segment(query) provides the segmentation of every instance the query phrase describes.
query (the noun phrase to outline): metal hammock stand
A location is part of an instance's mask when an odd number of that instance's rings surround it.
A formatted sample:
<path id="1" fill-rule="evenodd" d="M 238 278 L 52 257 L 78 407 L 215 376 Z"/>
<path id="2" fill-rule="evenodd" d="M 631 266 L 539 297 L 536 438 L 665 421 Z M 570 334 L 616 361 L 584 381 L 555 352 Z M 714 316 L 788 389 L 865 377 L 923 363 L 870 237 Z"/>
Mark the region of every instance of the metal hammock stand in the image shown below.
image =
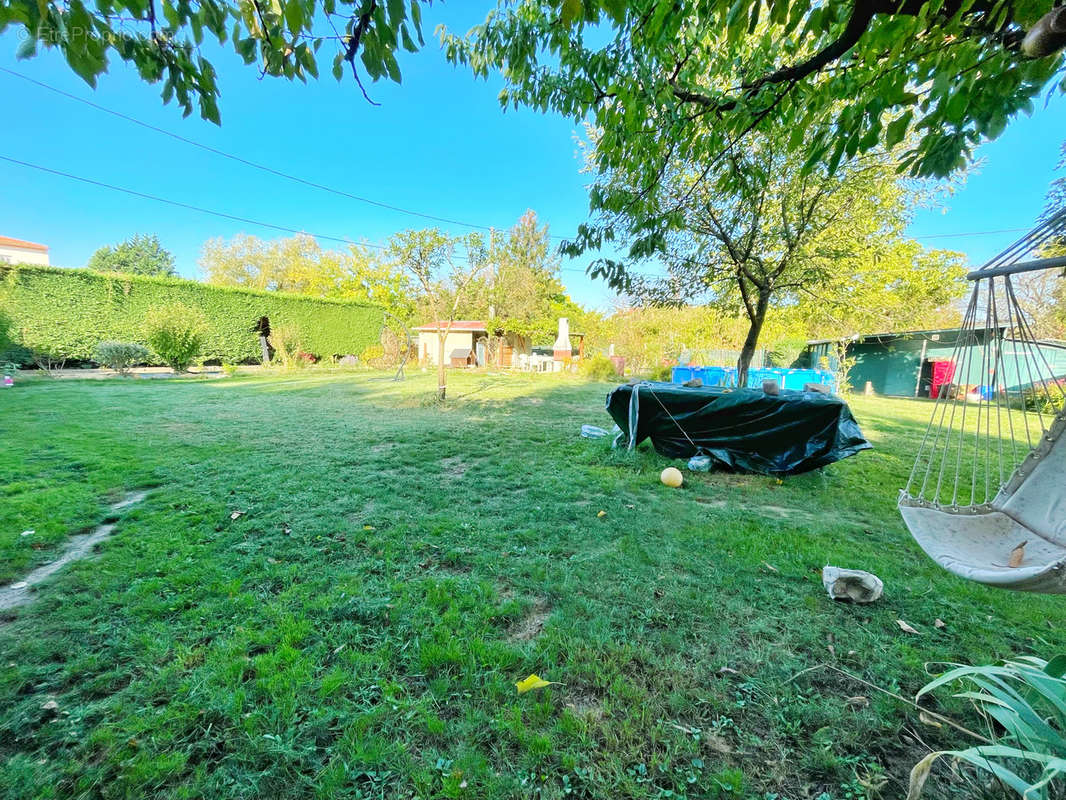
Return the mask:
<path id="1" fill-rule="evenodd" d="M 1066 410 L 1066 367 L 1053 368 L 1031 328 L 1030 318 L 1020 306 L 1011 277 L 1020 273 L 1066 267 L 1066 256 L 1043 257 L 1052 245 L 1066 244 L 1066 214 L 1063 210 L 967 277 L 975 283 L 952 357 L 956 372 L 938 398 L 907 484 L 899 499 L 900 512 L 917 543 L 942 567 L 965 578 L 1001 588 L 1047 593 L 1066 593 Z"/>

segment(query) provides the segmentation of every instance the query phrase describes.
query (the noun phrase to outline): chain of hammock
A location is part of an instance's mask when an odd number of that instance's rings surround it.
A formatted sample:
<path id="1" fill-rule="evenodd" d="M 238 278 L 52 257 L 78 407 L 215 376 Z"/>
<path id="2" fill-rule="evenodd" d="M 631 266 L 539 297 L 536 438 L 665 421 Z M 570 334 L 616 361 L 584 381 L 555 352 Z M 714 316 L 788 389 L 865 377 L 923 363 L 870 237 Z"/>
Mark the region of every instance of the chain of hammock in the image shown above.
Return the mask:
<path id="1" fill-rule="evenodd" d="M 937 400 L 905 492 L 916 499 L 951 508 L 987 506 L 1020 463 L 1046 437 L 1054 415 L 1066 402 L 1066 392 L 1040 347 L 1008 275 L 977 280 L 951 358 L 956 370 L 946 389 Z M 968 386 L 976 375 L 976 392 L 968 392 Z"/>

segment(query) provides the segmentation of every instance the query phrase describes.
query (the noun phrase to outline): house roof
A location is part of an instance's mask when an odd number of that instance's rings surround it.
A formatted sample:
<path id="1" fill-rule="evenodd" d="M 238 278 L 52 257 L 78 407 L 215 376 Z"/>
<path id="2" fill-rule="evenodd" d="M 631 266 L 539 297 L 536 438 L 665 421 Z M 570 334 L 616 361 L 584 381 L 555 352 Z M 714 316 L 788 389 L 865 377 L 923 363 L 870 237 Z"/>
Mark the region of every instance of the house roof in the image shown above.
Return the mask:
<path id="1" fill-rule="evenodd" d="M 0 236 L 0 246 L 12 247 L 22 249 L 33 250 L 43 252 L 48 252 L 49 248 L 45 245 L 9 237 L 4 236 Z"/>
<path id="2" fill-rule="evenodd" d="M 483 321 L 460 320 L 452 321 L 451 331 L 460 332 L 460 331 L 475 332 L 487 332 L 487 327 Z M 417 331 L 437 331 L 448 327 L 447 321 L 434 321 L 413 329 Z"/>

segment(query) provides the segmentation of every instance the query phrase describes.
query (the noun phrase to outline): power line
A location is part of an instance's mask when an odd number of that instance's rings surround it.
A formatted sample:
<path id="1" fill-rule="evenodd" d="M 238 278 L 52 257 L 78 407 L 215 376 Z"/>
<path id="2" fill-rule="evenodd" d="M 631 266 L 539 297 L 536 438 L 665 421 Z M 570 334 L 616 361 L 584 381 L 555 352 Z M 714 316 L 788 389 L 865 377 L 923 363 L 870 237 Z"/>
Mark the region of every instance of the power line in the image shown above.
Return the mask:
<path id="1" fill-rule="evenodd" d="M 379 250 L 387 250 L 385 245 L 369 242 L 356 242 L 352 239 L 317 233 L 240 216 L 150 194 L 39 165 L 6 156 L 0 154 L 0 160 L 94 186 L 165 204 L 199 213 L 288 233 L 309 235 L 317 239 L 349 245 L 363 246 Z M 587 273 L 582 269 L 562 267 L 559 271 Z M 466 260 L 465 256 L 458 256 L 456 260 Z"/>
<path id="2" fill-rule="evenodd" d="M 313 188 L 377 207 L 424 219 L 478 230 L 491 231 L 500 228 L 440 216 L 418 211 L 353 194 L 344 190 L 294 175 L 199 142 L 106 107 L 5 67 L 0 67 L 0 71 L 54 93 L 102 112 L 192 146 L 260 171 Z M 916 235 L 910 237 L 916 239 L 939 239 L 994 235 L 1029 231 L 1028 227 L 938 234 Z M 550 238 L 563 241 L 569 237 L 550 234 Z M 281 230 L 288 230 L 277 226 L 263 225 Z M 324 236 L 320 238 L 342 241 L 332 237 Z M 252 224 L 261 224 L 250 220 Z"/>
<path id="3" fill-rule="evenodd" d="M 405 208 L 351 193 L 344 190 L 291 174 L 191 139 L 114 110 L 4 67 L 0 67 L 0 71 L 52 92 L 100 111 L 189 145 L 244 165 L 284 179 L 370 205 L 408 215 L 446 224 L 487 231 L 494 230 L 493 226 L 482 225 L 426 213 Z M 566 239 L 560 235 L 551 238 Z"/>
<path id="4" fill-rule="evenodd" d="M 319 239 L 350 245 L 357 244 L 350 239 L 310 232 L 218 211 L 182 202 L 145 193 L 23 161 L 0 154 L 0 160 L 69 179 L 169 205 L 204 214 L 289 233 L 298 234 L 303 233 Z M 363 242 L 362 245 L 378 249 L 385 249 L 383 245 Z"/>
<path id="5" fill-rule="evenodd" d="M 1011 229 L 988 230 L 982 231 L 939 234 L 919 235 L 911 236 L 915 239 L 957 238 L 976 236 L 992 235 L 1021 232 L 1027 232 L 1031 228 L 1013 228 Z"/>

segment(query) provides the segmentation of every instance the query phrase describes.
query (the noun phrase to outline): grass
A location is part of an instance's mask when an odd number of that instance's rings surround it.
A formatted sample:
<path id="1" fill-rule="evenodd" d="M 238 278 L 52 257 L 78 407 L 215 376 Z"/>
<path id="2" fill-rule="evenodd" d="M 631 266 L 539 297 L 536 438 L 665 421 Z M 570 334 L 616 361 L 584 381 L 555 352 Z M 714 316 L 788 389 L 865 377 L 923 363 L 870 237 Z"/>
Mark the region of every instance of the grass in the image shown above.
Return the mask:
<path id="1" fill-rule="evenodd" d="M 1018 652 L 1051 656 L 1066 644 L 1056 599 L 999 592 L 962 581 L 937 569 L 910 540 L 894 508 L 930 410 L 927 403 L 856 398 L 852 407 L 875 449 L 816 473 L 790 478 L 687 473 L 684 489 L 668 490 L 656 479 L 665 462 L 652 452 L 620 453 L 577 435 L 583 422 L 610 426 L 602 407 L 607 386 L 551 376 L 452 375 L 447 407 L 433 405 L 434 376 L 418 374 L 399 384 L 371 376 L 314 374 L 205 381 L 40 381 L 0 393 L 0 575 L 5 581 L 56 555 L 65 538 L 102 520 L 107 502 L 134 488 L 153 487 L 146 501 L 127 512 L 96 558 L 69 566 L 0 627 L 0 798 L 772 798 L 836 800 L 903 796 L 909 766 L 929 750 L 969 744 L 948 729 L 925 727 L 903 704 L 829 670 L 802 671 L 825 662 L 908 697 L 927 681 L 926 662 L 989 662 Z M 818 575 L 825 563 L 874 570 L 886 583 L 885 598 L 867 608 L 830 602 Z M 974 797 L 973 786 L 955 786 L 943 771 L 927 796 Z M 513 683 L 533 673 L 561 684 L 519 697 Z M 921 632 L 903 633 L 898 618 Z"/>

